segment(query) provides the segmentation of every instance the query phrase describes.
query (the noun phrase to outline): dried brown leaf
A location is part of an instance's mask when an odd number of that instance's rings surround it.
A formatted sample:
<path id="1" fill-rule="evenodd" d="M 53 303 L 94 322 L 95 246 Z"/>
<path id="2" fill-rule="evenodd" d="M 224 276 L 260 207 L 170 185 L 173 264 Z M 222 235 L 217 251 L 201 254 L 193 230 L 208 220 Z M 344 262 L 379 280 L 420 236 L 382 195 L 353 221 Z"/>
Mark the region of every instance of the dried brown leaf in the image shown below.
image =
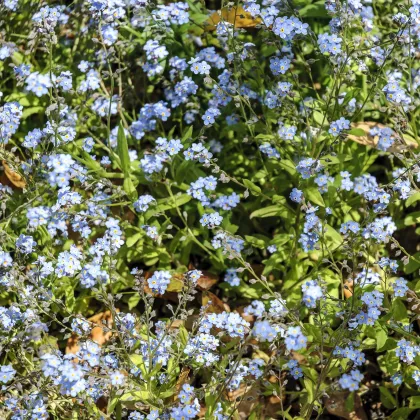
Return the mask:
<path id="1" fill-rule="evenodd" d="M 369 146 L 375 148 L 377 145 L 379 139 L 378 136 L 371 136 L 369 133 L 372 128 L 385 128 L 386 126 L 382 124 L 375 122 L 371 122 L 368 121 L 364 122 L 351 123 L 351 129 L 362 129 L 366 134 L 362 136 L 358 136 L 350 134 L 348 135 L 348 139 L 349 139 L 363 145 Z M 400 152 L 407 149 L 414 149 L 418 147 L 418 144 L 410 137 L 405 135 L 401 142 L 395 142 L 393 146 L 388 150 L 391 152 Z M 395 132 L 394 134 L 398 139 L 399 137 Z"/>
<path id="2" fill-rule="evenodd" d="M 349 420 L 367 420 L 367 416 L 362 404 L 360 396 L 356 392 L 354 395 L 354 411 L 350 412 L 345 408 L 346 401 L 350 394 L 348 391 L 338 391 L 330 393 L 329 397 L 324 400 L 325 407 L 330 414 Z"/>
<path id="3" fill-rule="evenodd" d="M 261 23 L 261 18 L 253 18 L 251 14 L 247 12 L 241 7 L 233 7 L 231 8 L 224 8 L 221 10 L 212 14 L 207 22 L 206 30 L 212 31 L 216 29 L 216 25 L 222 20 L 229 23 L 233 25 L 234 24 L 235 28 L 252 28 Z"/>
<path id="4" fill-rule="evenodd" d="M 92 329 L 90 334 L 90 338 L 94 341 L 101 346 L 107 342 L 111 337 L 112 333 L 110 331 L 106 331 L 106 329 L 111 328 L 113 322 L 112 318 L 112 314 L 110 311 L 107 311 L 96 314 L 87 320 L 95 325 Z M 77 335 L 73 335 L 67 340 L 66 350 L 66 354 L 74 354 L 78 352 L 79 348 L 78 343 L 79 339 Z"/>
<path id="5" fill-rule="evenodd" d="M 23 188 L 26 186 L 26 182 L 22 176 L 11 168 L 6 161 L 2 161 L 2 163 L 6 177 L 8 178 L 13 185 L 19 188 Z"/>
<path id="6" fill-rule="evenodd" d="M 219 278 L 215 275 L 205 271 L 202 271 L 203 275 L 198 279 L 197 283 L 197 287 L 201 290 L 208 290 L 218 282 Z"/>
<path id="7" fill-rule="evenodd" d="M 209 304 L 207 310 L 208 313 L 221 313 L 225 311 L 230 312 L 230 309 L 228 305 L 224 303 L 224 302 L 211 292 L 205 291 L 202 296 L 202 305 L 204 306 L 208 304 Z M 209 305 L 210 300 L 211 302 Z"/>

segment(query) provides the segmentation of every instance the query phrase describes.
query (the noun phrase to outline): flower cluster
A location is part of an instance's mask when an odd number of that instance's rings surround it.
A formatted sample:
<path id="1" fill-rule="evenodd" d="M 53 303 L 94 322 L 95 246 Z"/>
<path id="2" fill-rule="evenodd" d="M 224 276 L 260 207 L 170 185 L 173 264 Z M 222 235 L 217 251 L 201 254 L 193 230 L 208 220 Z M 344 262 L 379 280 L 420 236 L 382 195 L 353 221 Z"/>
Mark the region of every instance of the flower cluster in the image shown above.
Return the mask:
<path id="1" fill-rule="evenodd" d="M 206 2 L 127 0 L 88 0 L 50 4 L 28 0 L 4 0 L 0 5 L 3 18 L 0 47 L 2 82 L 0 96 L 0 369 L 2 416 L 13 420 L 59 418 L 101 419 L 226 419 L 242 417 L 308 418 L 328 412 L 325 395 L 349 394 L 346 410 L 355 401 L 359 417 L 402 418 L 412 415 L 420 373 L 414 366 L 420 353 L 416 316 L 419 306 L 418 210 L 420 185 L 419 143 L 420 71 L 420 0 L 371 2 L 358 0 L 294 1 L 247 0 L 210 11 Z M 365 392 L 374 383 L 381 392 Z M 362 413 L 373 406 L 376 412 Z"/>

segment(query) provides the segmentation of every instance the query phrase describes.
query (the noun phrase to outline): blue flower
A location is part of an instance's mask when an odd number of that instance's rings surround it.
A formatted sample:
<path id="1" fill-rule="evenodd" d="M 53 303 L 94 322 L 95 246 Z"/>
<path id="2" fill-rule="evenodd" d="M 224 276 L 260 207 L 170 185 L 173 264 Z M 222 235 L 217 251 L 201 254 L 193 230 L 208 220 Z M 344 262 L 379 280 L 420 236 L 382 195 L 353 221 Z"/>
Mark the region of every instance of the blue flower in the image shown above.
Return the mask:
<path id="1" fill-rule="evenodd" d="M 12 266 L 13 260 L 9 253 L 5 252 L 0 250 L 0 267 L 3 268 L 7 268 Z"/>
<path id="2" fill-rule="evenodd" d="M 265 307 L 263 302 L 257 300 L 253 300 L 250 305 L 246 306 L 244 309 L 244 315 L 248 316 L 252 315 L 258 318 L 262 316 L 265 311 Z"/>
<path id="3" fill-rule="evenodd" d="M 110 377 L 110 381 L 113 386 L 118 386 L 116 387 L 123 385 L 125 382 L 125 377 L 123 373 L 119 371 L 114 371 L 116 372 L 111 373 Z"/>
<path id="4" fill-rule="evenodd" d="M 302 200 L 303 196 L 303 192 L 300 190 L 296 188 L 293 188 L 290 194 L 290 199 L 295 202 L 298 203 L 300 203 Z"/>
<path id="5" fill-rule="evenodd" d="M 248 373 L 252 375 L 257 379 L 262 376 L 263 372 L 262 368 L 265 364 L 264 360 L 260 358 L 256 358 L 251 360 L 248 367 Z"/>
<path id="6" fill-rule="evenodd" d="M 192 271 L 188 271 L 186 275 L 187 275 L 187 277 L 194 285 L 198 283 L 197 282 L 202 276 L 202 272 L 199 270 L 190 270 Z"/>
<path id="7" fill-rule="evenodd" d="M 241 285 L 240 284 L 240 279 L 237 274 L 237 270 L 235 268 L 231 268 L 226 270 L 226 273 L 224 277 L 224 281 L 228 283 L 229 285 L 233 287 Z"/>
<path id="8" fill-rule="evenodd" d="M 224 218 L 218 214 L 220 213 L 216 212 L 213 212 L 215 213 L 205 214 L 201 217 L 200 222 L 202 226 L 210 228 L 213 228 L 220 225 L 223 219 Z"/>
<path id="9" fill-rule="evenodd" d="M 350 128 L 350 121 L 342 117 L 340 119 L 333 122 L 331 124 L 329 131 L 329 133 L 336 137 L 344 130 L 346 130 Z"/>
<path id="10" fill-rule="evenodd" d="M 69 91 L 72 87 L 72 73 L 69 71 L 64 71 L 57 77 L 55 81 L 58 86 L 62 88 L 63 91 Z"/>
<path id="11" fill-rule="evenodd" d="M 273 158 L 279 159 L 280 157 L 280 153 L 273 147 L 268 143 L 265 143 L 259 146 L 260 151 L 268 156 L 268 157 Z"/>
<path id="12" fill-rule="evenodd" d="M 2 365 L 0 368 L 0 383 L 1 381 L 4 385 L 5 384 L 11 381 L 14 377 L 16 373 L 16 372 L 11 365 Z"/>
<path id="13" fill-rule="evenodd" d="M 356 234 L 360 231 L 360 227 L 358 223 L 353 221 L 350 221 L 343 223 L 340 228 L 340 232 L 344 234 L 346 234 L 349 232 Z"/>
<path id="14" fill-rule="evenodd" d="M 320 34 L 318 37 L 318 44 L 320 49 L 322 53 L 329 53 L 333 55 L 338 55 L 341 51 L 341 43 L 342 39 L 333 34 L 333 35 L 327 34 L 329 33 L 323 33 L 325 34 Z"/>
<path id="15" fill-rule="evenodd" d="M 15 11 L 17 7 L 18 3 L 19 0 L 5 0 L 4 2 L 4 6 L 9 9 L 13 11 Z"/>
<path id="16" fill-rule="evenodd" d="M 388 100 L 397 104 L 409 105 L 411 102 L 411 98 L 407 94 L 404 89 L 400 87 L 399 82 L 394 80 L 389 83 L 383 88 L 383 92 L 385 93 Z"/>
<path id="17" fill-rule="evenodd" d="M 319 285 L 315 280 L 308 280 L 301 286 L 303 294 L 302 299 L 305 305 L 310 308 L 315 308 L 316 306 L 316 302 L 324 296 L 322 289 Z"/>
<path id="18" fill-rule="evenodd" d="M 104 44 L 108 45 L 109 46 L 113 44 L 117 41 L 118 37 L 118 30 L 113 27 L 114 26 L 107 24 L 109 25 L 103 25 L 101 29 L 101 33 L 103 40 Z"/>
<path id="19" fill-rule="evenodd" d="M 292 351 L 293 350 L 297 351 L 305 348 L 307 344 L 307 339 L 303 334 L 300 327 L 298 326 L 296 327 L 289 327 L 287 331 L 286 332 L 285 344 L 288 351 Z"/>
<path id="20" fill-rule="evenodd" d="M 19 126 L 23 108 L 18 102 L 7 102 L 0 110 L 0 144 L 7 144 L 8 141 L 17 130 Z"/>
<path id="21" fill-rule="evenodd" d="M 277 57 L 273 57 L 271 58 L 270 59 L 270 68 L 274 75 L 285 74 L 290 67 L 291 62 L 288 58 L 284 57 L 284 58 Z"/>
<path id="22" fill-rule="evenodd" d="M 408 283 L 408 281 L 401 277 L 394 281 L 393 286 L 395 296 L 402 297 L 404 297 L 409 289 L 407 285 Z"/>
<path id="23" fill-rule="evenodd" d="M 338 381 L 341 387 L 350 391 L 354 391 L 359 389 L 363 376 L 360 372 L 356 370 L 352 370 L 349 374 L 344 374 Z"/>
<path id="24" fill-rule="evenodd" d="M 14 67 L 14 71 L 16 75 L 18 78 L 22 78 L 26 77 L 30 75 L 31 65 L 29 64 L 22 64 L 18 66 L 16 66 Z"/>
<path id="25" fill-rule="evenodd" d="M 293 126 L 287 127 L 283 125 L 279 127 L 278 133 L 279 137 L 284 140 L 293 140 L 297 130 L 297 127 Z"/>
<path id="26" fill-rule="evenodd" d="M 412 378 L 415 380 L 417 386 L 420 386 L 420 370 L 416 369 L 412 374 Z"/>
<path id="27" fill-rule="evenodd" d="M 394 386 L 398 386 L 402 384 L 403 382 L 403 376 L 401 374 L 397 373 L 396 373 L 391 376 L 391 380 Z M 420 376 L 419 377 L 419 384 L 420 382 Z M 414 379 L 414 375 L 413 373 L 413 377 Z M 420 372 L 418 373 L 420 374 Z"/>
<path id="28" fill-rule="evenodd" d="M 216 108 L 209 108 L 204 114 L 202 117 L 203 121 L 206 126 L 214 123 L 215 121 L 215 117 L 219 116 L 221 114 L 219 110 Z"/>
<path id="29" fill-rule="evenodd" d="M 133 206 L 137 212 L 144 212 L 148 210 L 150 204 L 152 203 L 156 203 L 156 201 L 151 195 L 147 194 L 146 194 L 139 197 L 138 200 L 133 203 Z"/>
<path id="30" fill-rule="evenodd" d="M 167 271 L 155 271 L 152 276 L 148 279 L 148 285 L 153 292 L 156 293 L 160 294 L 164 294 L 169 284 L 172 277 L 172 275 Z"/>
<path id="31" fill-rule="evenodd" d="M 33 249 L 37 244 L 33 239 L 31 236 L 28 236 L 21 234 L 17 240 L 16 242 L 16 246 L 18 250 L 24 254 L 29 254 L 33 252 Z"/>
<path id="32" fill-rule="evenodd" d="M 199 57 L 190 61 L 189 64 L 191 64 L 190 70 L 191 68 L 191 70 L 194 74 L 209 75 L 211 67 L 210 67 L 206 61 L 199 61 Z"/>

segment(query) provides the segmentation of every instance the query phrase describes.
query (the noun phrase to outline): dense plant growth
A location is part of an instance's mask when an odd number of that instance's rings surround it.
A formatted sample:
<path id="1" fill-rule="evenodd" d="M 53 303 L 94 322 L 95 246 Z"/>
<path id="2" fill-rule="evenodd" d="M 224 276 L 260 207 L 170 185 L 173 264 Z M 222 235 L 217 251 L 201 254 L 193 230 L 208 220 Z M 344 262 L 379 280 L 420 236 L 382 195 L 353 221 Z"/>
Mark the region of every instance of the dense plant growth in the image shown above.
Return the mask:
<path id="1" fill-rule="evenodd" d="M 420 112 L 420 0 L 261 0 L 241 2 L 209 1 L 89 0 L 58 1 L 4 0 L 0 3 L 0 203 L 0 419 L 257 419 L 408 418 L 420 409 L 420 298 L 420 255 L 417 222 L 420 218 L 419 116 Z"/>

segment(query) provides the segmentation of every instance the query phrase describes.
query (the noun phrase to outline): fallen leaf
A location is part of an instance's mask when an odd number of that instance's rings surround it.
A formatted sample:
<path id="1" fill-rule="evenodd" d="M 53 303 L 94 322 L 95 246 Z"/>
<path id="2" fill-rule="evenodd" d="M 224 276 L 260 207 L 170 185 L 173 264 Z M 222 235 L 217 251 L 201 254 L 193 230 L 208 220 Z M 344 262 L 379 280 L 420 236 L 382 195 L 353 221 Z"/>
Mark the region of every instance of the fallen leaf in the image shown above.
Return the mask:
<path id="1" fill-rule="evenodd" d="M 156 293 L 153 293 L 150 287 L 149 286 L 147 281 L 153 274 L 154 273 L 149 271 L 144 273 L 144 277 L 146 280 L 144 284 L 144 291 L 148 294 L 154 294 L 157 296 L 164 296 L 162 297 L 167 298 L 174 293 L 169 293 L 171 292 L 175 292 L 177 293 L 181 291 L 184 283 L 183 280 L 183 275 L 179 273 L 174 273 L 167 288 L 164 295 L 160 295 Z M 176 299 L 176 294 L 175 297 Z"/>
<path id="2" fill-rule="evenodd" d="M 274 419 L 283 418 L 281 417 L 283 416 L 279 415 L 282 411 L 282 404 L 279 396 L 270 396 L 266 398 L 265 397 L 264 406 L 263 404 L 264 412 L 264 417 L 262 418 L 270 419 Z M 283 404 L 285 400 L 285 396 L 283 393 L 282 398 L 282 399 Z"/>
<path id="3" fill-rule="evenodd" d="M 208 290 L 214 285 L 218 282 L 219 278 L 215 275 L 205 271 L 202 271 L 202 276 L 198 279 L 197 283 L 197 287 L 201 290 Z"/>
<path id="4" fill-rule="evenodd" d="M 345 408 L 346 401 L 350 394 L 350 392 L 346 391 L 338 391 L 330 393 L 329 397 L 325 399 L 324 403 L 327 410 L 330 414 L 349 420 L 367 420 L 367 416 L 363 407 L 360 396 L 356 393 L 354 393 L 354 411 L 350 412 Z"/>
<path id="5" fill-rule="evenodd" d="M 204 406 L 201 406 L 200 409 L 200 413 L 199 411 L 198 416 L 200 419 L 205 417 L 207 410 L 208 409 Z"/>
<path id="6" fill-rule="evenodd" d="M 244 320 L 250 323 L 253 323 L 255 320 L 255 316 L 251 315 L 245 315 L 244 310 L 246 306 L 241 306 L 235 309 L 237 310 L 237 311 L 241 316 Z"/>
<path id="7" fill-rule="evenodd" d="M 382 124 L 375 122 L 371 122 L 362 122 L 352 123 L 351 126 L 352 129 L 360 129 L 364 131 L 366 135 L 357 135 L 349 134 L 347 138 L 360 144 L 376 148 L 379 138 L 378 136 L 371 136 L 369 133 L 372 128 L 385 128 L 386 126 Z M 418 147 L 418 144 L 413 139 L 408 136 L 404 136 L 403 141 L 396 141 L 392 147 L 387 150 L 393 152 L 400 152 L 407 149 L 414 149 Z M 394 134 L 398 139 L 399 137 L 395 132 Z"/>
<path id="8" fill-rule="evenodd" d="M 242 384 L 240 388 L 234 391 L 228 392 L 227 398 L 231 401 L 235 401 L 238 403 L 237 407 L 237 411 L 241 419 L 248 419 L 252 413 L 259 401 L 259 395 L 258 390 L 254 387 L 247 387 Z"/>
<path id="9" fill-rule="evenodd" d="M 172 277 L 168 286 L 166 290 L 168 292 L 179 292 L 182 290 L 184 283 L 183 277 L 184 278 L 183 274 L 177 273 L 175 273 Z"/>
<path id="10" fill-rule="evenodd" d="M 183 385 L 187 383 L 189 378 L 190 368 L 184 366 L 178 378 L 177 382 L 175 386 L 175 390 L 176 390 L 173 398 L 173 402 L 177 401 L 178 400 L 178 396 L 181 391 Z"/>
<path id="11" fill-rule="evenodd" d="M 216 29 L 216 25 L 222 20 L 233 25 L 233 23 L 235 28 L 252 28 L 254 27 L 262 22 L 260 18 L 253 18 L 251 14 L 243 9 L 243 7 L 237 7 L 228 8 L 226 7 L 221 10 L 216 12 L 211 15 L 207 22 L 206 30 L 212 31 Z"/>
<path id="12" fill-rule="evenodd" d="M 299 364 L 303 364 L 306 363 L 306 357 L 301 354 L 294 351 L 291 351 L 291 355 L 292 359 L 293 359 L 299 362 Z"/>
<path id="13" fill-rule="evenodd" d="M 12 169 L 11 168 L 6 161 L 2 161 L 2 163 L 6 177 L 10 180 L 13 185 L 19 188 L 23 188 L 27 185 L 23 177 L 18 173 Z"/>
<path id="14" fill-rule="evenodd" d="M 229 306 L 222 301 L 222 300 L 212 293 L 207 291 L 204 291 L 202 297 L 202 305 L 204 306 L 209 305 L 207 308 L 206 312 L 209 313 L 221 313 L 225 311 L 230 313 L 230 309 Z"/>
<path id="15" fill-rule="evenodd" d="M 407 302 L 409 307 L 411 311 L 415 313 L 420 314 L 420 300 L 416 293 L 413 291 L 412 290 L 408 290 L 407 294 L 409 299 L 408 300 Z M 420 320 L 418 320 L 419 326 L 420 324 Z"/>
<path id="16" fill-rule="evenodd" d="M 352 280 L 348 280 L 346 281 L 345 281 L 343 289 L 345 298 L 348 299 L 352 297 L 353 295 L 353 282 Z"/>
<path id="17" fill-rule="evenodd" d="M 112 334 L 112 331 L 105 331 L 105 329 L 111 328 L 113 323 L 111 311 L 107 311 L 96 314 L 87 320 L 96 325 L 92 329 L 90 334 L 90 338 L 94 341 L 101 346 L 109 340 Z M 79 339 L 77 335 L 73 334 L 67 341 L 66 350 L 66 354 L 74 354 L 78 352 L 79 348 L 78 343 Z"/>
<path id="18" fill-rule="evenodd" d="M 197 288 L 203 291 L 208 290 L 219 281 L 219 277 L 216 275 L 204 270 L 200 270 L 202 274 L 202 276 L 198 279 L 197 284 Z M 196 270 L 196 267 L 190 262 L 188 265 L 188 269 L 189 271 Z"/>

